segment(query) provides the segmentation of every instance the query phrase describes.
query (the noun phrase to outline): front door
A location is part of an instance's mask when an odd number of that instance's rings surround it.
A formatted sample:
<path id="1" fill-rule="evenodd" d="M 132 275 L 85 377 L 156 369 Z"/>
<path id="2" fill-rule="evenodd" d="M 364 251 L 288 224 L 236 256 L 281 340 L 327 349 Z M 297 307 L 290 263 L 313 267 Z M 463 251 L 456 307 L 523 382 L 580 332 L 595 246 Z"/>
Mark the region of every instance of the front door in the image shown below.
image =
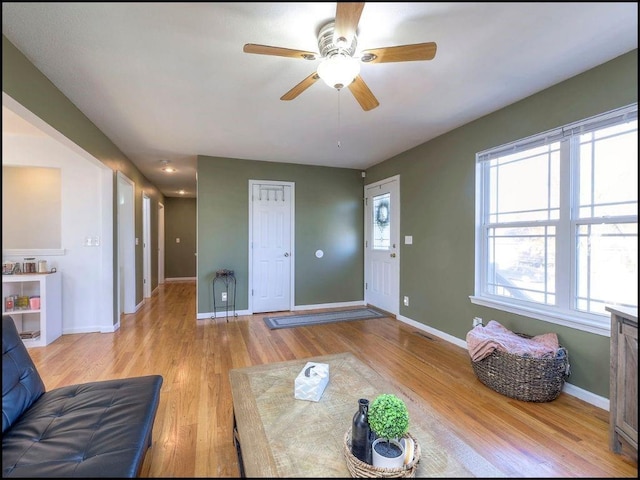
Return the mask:
<path id="1" fill-rule="evenodd" d="M 256 313 L 280 311 L 287 311 L 292 309 L 292 247 L 293 194 L 294 184 L 284 182 L 250 181 L 250 191 L 251 219 L 250 230 L 251 284 L 250 289 L 252 304 L 252 311 Z"/>
<path id="2" fill-rule="evenodd" d="M 397 314 L 399 310 L 399 222 L 400 218 L 399 197 L 399 176 L 395 176 L 388 179 L 369 185 L 365 187 L 365 302 L 393 314 Z"/>

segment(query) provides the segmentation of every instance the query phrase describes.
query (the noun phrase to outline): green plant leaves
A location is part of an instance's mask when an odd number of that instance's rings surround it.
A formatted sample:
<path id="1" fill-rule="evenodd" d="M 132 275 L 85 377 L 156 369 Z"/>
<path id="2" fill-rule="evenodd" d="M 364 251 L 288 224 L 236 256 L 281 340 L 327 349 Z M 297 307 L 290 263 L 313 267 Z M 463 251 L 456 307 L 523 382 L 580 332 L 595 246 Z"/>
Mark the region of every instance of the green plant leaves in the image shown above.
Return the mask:
<path id="1" fill-rule="evenodd" d="M 370 404 L 368 412 L 368 420 L 370 428 L 378 437 L 388 439 L 401 437 L 408 432 L 409 416 L 407 408 L 403 400 L 392 394 L 381 394 Z"/>

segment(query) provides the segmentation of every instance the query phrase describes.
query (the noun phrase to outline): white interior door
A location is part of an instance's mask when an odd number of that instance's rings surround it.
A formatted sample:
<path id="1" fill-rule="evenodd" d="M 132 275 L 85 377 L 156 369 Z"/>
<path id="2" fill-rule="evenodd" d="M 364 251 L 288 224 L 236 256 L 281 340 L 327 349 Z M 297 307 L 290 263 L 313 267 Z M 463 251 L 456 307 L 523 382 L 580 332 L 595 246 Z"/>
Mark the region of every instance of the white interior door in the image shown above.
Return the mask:
<path id="1" fill-rule="evenodd" d="M 399 234 L 400 210 L 399 199 L 400 193 L 399 176 L 395 176 L 365 187 L 365 299 L 366 303 L 396 315 L 399 310 L 399 267 L 400 263 Z"/>
<path id="2" fill-rule="evenodd" d="M 151 234 L 150 236 L 151 223 L 150 198 L 143 192 L 143 274 L 143 297 L 148 299 L 151 295 Z"/>
<path id="3" fill-rule="evenodd" d="M 120 172 L 117 173 L 118 215 L 118 287 L 119 295 L 118 299 L 119 313 L 135 313 L 136 309 L 135 298 L 136 294 L 135 275 L 135 232 L 134 195 L 135 185 L 130 179 Z"/>
<path id="4" fill-rule="evenodd" d="M 250 181 L 250 256 L 251 260 L 250 283 L 250 296 L 254 313 L 292 310 L 293 248 L 293 192 L 294 184 L 282 182 L 266 182 Z"/>
<path id="5" fill-rule="evenodd" d="M 158 284 L 164 284 L 165 282 L 164 254 L 165 248 L 165 244 L 164 237 L 165 233 L 164 220 L 164 205 L 161 203 L 159 203 L 158 208 Z"/>

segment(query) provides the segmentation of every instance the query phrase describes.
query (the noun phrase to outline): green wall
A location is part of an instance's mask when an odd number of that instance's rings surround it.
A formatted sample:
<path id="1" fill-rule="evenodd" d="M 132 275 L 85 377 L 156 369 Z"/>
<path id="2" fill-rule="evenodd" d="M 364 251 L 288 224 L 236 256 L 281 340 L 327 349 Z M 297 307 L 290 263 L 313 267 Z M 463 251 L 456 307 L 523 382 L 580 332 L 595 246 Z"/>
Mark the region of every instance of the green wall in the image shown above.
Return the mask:
<path id="1" fill-rule="evenodd" d="M 100 161 L 113 170 L 113 191 L 117 193 L 117 181 L 116 172 L 121 171 L 135 183 L 135 237 L 143 238 L 142 215 L 142 192 L 151 199 L 151 252 L 157 252 L 158 244 L 158 203 L 163 201 L 164 196 L 112 142 L 43 74 L 3 35 L 2 40 L 2 91 Z M 135 249 L 136 263 L 136 305 L 143 301 L 143 270 L 142 241 Z M 114 284 L 112 293 L 114 300 L 114 324 L 120 320 L 117 310 L 117 220 L 114 214 L 113 238 L 114 250 Z M 158 283 L 157 270 L 157 255 L 151 255 L 152 290 Z M 117 213 L 116 195 L 114 194 L 113 211 Z"/>
<path id="2" fill-rule="evenodd" d="M 167 197 L 164 204 L 165 208 L 165 278 L 196 278 L 197 229 L 197 200 L 193 198 L 179 198 Z M 180 242 L 175 242 L 178 237 Z"/>
<path id="3" fill-rule="evenodd" d="M 469 298 L 474 294 L 475 202 L 475 156 L 477 152 L 617 108 L 637 102 L 637 49 L 609 62 L 448 133 L 368 169 L 366 180 L 367 184 L 395 175 L 401 176 L 401 237 L 413 235 L 413 245 L 401 245 L 401 265 L 400 296 L 411 297 L 410 307 L 400 306 L 401 315 L 458 338 L 465 339 L 475 316 L 483 318 L 485 324 L 493 318 L 512 330 L 533 335 L 556 331 L 560 341 L 569 351 L 572 373 L 568 381 L 572 384 L 608 399 L 609 383 L 609 338 L 472 304 Z"/>
<path id="4" fill-rule="evenodd" d="M 211 282 L 216 270 L 226 268 L 234 270 L 237 277 L 236 310 L 246 310 L 249 304 L 248 289 L 249 180 L 271 180 L 295 183 L 295 248 L 294 255 L 295 295 L 294 304 L 298 306 L 363 301 L 364 268 L 363 259 L 363 181 L 360 170 L 199 156 L 198 161 L 198 313 L 213 312 Z M 321 248 L 325 254 L 322 259 L 317 259 L 314 252 Z"/>

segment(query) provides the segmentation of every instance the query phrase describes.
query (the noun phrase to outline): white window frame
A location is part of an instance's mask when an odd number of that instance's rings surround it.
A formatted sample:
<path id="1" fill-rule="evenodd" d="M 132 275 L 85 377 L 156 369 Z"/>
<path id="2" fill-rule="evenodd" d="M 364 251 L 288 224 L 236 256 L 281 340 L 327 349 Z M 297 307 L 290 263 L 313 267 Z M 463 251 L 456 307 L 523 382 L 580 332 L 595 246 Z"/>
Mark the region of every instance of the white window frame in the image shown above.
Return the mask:
<path id="1" fill-rule="evenodd" d="M 555 142 L 562 141 L 561 149 L 568 148 L 572 135 L 637 119 L 637 103 L 629 106 L 502 146 L 476 153 L 475 290 L 474 295 L 469 297 L 472 303 L 601 335 L 610 336 L 610 316 L 583 312 L 571 307 L 574 288 L 576 251 L 571 246 L 573 242 L 572 228 L 578 223 L 586 223 L 575 219 L 573 211 L 570 215 L 572 199 L 571 187 L 560 191 L 561 201 L 561 218 L 557 223 L 558 249 L 556 271 L 556 305 L 546 305 L 541 303 L 529 302 L 489 293 L 486 287 L 487 279 L 486 273 L 488 258 L 486 232 L 483 223 L 484 211 L 487 207 L 483 164 L 486 160 L 525 150 Z M 561 175 L 572 175 L 569 162 L 564 162 L 561 167 Z M 637 215 L 630 217 L 619 217 L 624 220 L 637 223 Z M 565 254 L 560 253 L 561 248 Z"/>

